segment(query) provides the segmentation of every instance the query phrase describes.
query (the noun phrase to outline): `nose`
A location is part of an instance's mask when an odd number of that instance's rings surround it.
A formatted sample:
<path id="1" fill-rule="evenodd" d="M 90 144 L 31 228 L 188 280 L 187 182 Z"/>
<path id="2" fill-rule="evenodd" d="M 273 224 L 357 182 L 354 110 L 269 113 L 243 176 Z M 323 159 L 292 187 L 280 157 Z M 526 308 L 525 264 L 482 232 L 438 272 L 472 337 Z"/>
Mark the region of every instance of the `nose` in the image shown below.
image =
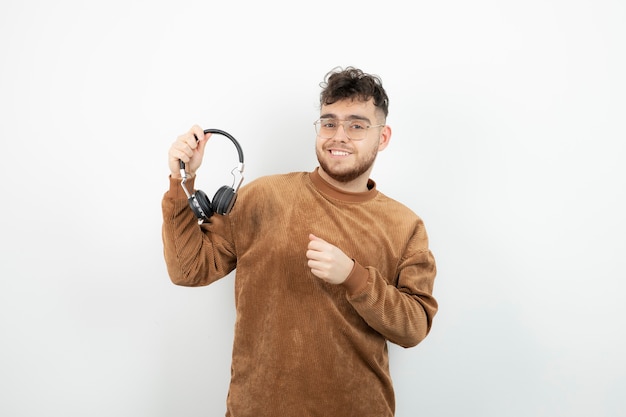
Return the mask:
<path id="1" fill-rule="evenodd" d="M 349 140 L 349 138 L 347 134 L 346 128 L 344 123 L 340 123 L 337 129 L 333 138 L 336 139 L 338 139 L 345 142 Z M 339 133 L 341 129 L 343 133 L 340 135 Z"/>

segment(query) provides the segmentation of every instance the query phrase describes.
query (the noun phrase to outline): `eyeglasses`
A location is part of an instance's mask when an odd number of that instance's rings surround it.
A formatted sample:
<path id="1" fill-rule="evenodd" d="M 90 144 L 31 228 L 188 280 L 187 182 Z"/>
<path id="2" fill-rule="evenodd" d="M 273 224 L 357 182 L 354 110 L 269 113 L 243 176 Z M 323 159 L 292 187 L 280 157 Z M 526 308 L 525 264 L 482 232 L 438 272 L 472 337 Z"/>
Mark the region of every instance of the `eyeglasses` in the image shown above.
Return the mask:
<path id="1" fill-rule="evenodd" d="M 372 126 L 368 125 L 364 120 L 343 120 L 327 118 L 322 118 L 314 122 L 315 129 L 318 136 L 324 139 L 329 139 L 334 137 L 337 132 L 340 125 L 342 125 L 347 138 L 354 141 L 359 141 L 365 139 L 370 128 L 376 128 L 386 126 L 383 124 Z"/>

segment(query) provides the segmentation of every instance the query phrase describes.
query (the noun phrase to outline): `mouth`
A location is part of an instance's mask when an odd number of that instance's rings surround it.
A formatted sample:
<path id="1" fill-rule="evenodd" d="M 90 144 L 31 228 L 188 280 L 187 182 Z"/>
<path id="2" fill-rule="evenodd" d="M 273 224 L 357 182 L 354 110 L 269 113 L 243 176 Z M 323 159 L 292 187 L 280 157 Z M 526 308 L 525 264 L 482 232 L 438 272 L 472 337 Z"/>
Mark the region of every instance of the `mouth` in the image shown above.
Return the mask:
<path id="1" fill-rule="evenodd" d="M 329 152 L 331 156 L 336 157 L 346 157 L 350 155 L 351 153 L 345 150 L 341 149 L 328 149 L 327 151 Z"/>

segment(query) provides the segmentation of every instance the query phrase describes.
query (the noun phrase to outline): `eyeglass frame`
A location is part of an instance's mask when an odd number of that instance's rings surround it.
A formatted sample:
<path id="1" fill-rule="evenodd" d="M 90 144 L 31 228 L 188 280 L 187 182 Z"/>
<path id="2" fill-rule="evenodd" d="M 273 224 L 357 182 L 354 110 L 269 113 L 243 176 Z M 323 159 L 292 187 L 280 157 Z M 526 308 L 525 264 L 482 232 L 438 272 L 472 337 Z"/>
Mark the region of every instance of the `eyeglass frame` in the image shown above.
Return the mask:
<path id="1" fill-rule="evenodd" d="M 331 139 L 337 134 L 340 125 L 343 127 L 346 137 L 352 141 L 361 141 L 365 139 L 370 128 L 374 128 L 383 127 L 387 124 L 372 125 L 368 125 L 364 127 L 365 133 L 365 137 L 358 139 L 354 139 L 350 137 L 347 129 L 346 128 L 346 123 L 358 121 L 363 119 L 349 119 L 345 120 L 325 117 L 327 118 L 321 118 L 315 121 L 313 124 L 315 127 L 317 137 L 321 137 L 324 139 Z M 322 120 L 332 120 L 337 122 L 337 127 L 335 131 L 332 136 L 328 137 L 322 137 L 318 131 L 321 127 Z"/>

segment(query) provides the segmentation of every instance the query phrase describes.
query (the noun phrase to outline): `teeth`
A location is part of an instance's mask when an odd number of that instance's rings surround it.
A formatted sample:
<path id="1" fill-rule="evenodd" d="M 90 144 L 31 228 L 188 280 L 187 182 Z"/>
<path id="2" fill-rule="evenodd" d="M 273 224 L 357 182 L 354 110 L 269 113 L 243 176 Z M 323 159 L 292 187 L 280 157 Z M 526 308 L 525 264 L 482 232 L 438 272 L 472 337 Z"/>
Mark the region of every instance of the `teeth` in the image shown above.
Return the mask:
<path id="1" fill-rule="evenodd" d="M 331 150 L 331 154 L 337 156 L 346 156 L 350 154 L 347 152 L 341 151 Z"/>

